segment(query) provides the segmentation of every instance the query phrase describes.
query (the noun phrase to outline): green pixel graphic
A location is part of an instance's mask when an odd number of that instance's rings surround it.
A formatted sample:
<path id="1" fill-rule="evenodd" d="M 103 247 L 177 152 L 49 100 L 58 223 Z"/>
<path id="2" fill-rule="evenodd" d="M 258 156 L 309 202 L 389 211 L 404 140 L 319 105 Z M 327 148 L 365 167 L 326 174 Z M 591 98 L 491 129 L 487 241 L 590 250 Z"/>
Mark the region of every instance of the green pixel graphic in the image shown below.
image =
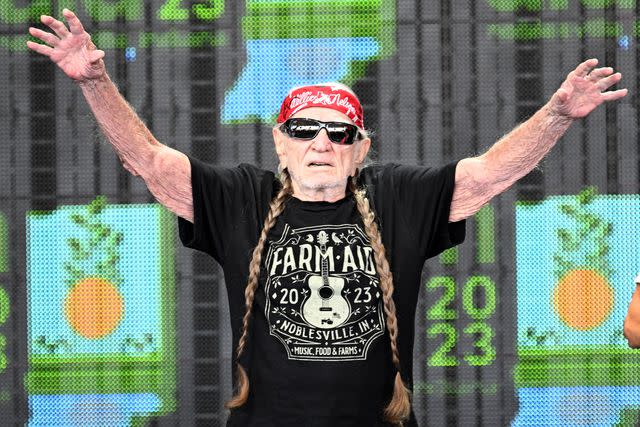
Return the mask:
<path id="1" fill-rule="evenodd" d="M 221 123 L 273 122 L 286 92 L 296 86 L 339 81 L 350 86 L 363 76 L 369 63 L 391 56 L 395 51 L 395 1 L 389 0 L 246 0 L 246 15 L 242 19 L 242 32 L 246 41 L 247 63 L 236 82 L 226 94 L 221 113 Z"/>
<path id="2" fill-rule="evenodd" d="M 28 310 L 29 368 L 25 380 L 31 401 L 32 425 L 49 425 L 51 417 L 73 424 L 75 407 L 80 406 L 90 412 L 89 403 L 99 400 L 105 406 L 122 407 L 128 418 L 162 414 L 175 410 L 175 345 L 174 216 L 159 205 L 109 205 L 104 197 L 100 196 L 86 206 L 62 206 L 49 213 L 30 212 L 27 217 L 28 261 Z"/>

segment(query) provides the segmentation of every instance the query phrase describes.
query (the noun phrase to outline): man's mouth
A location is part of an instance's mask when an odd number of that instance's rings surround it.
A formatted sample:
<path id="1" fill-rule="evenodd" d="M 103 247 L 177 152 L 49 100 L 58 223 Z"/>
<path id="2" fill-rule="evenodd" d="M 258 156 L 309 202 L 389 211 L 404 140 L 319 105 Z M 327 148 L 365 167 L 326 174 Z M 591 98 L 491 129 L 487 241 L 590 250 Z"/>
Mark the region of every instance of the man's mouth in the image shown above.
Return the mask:
<path id="1" fill-rule="evenodd" d="M 333 166 L 329 163 L 319 162 L 312 162 L 307 165 L 310 167 L 329 167 Z"/>

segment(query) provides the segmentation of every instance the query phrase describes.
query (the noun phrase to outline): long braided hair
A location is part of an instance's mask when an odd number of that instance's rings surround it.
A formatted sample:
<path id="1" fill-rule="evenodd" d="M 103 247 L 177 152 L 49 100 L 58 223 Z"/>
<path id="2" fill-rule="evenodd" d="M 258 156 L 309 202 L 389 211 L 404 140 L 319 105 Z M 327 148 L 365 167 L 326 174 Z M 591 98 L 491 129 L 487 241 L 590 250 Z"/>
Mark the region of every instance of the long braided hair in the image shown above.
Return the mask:
<path id="1" fill-rule="evenodd" d="M 270 208 L 266 218 L 257 244 L 253 251 L 252 258 L 249 267 L 249 277 L 245 292 L 245 303 L 246 309 L 243 319 L 243 325 L 241 337 L 236 351 L 237 363 L 237 393 L 224 405 L 229 409 L 240 407 L 245 403 L 248 397 L 249 389 L 249 380 L 246 371 L 239 362 L 240 357 L 244 351 L 247 341 L 249 325 L 252 311 L 254 297 L 258 284 L 262 254 L 269 230 L 275 225 L 277 217 L 283 212 L 287 198 L 292 194 L 292 182 L 287 169 L 283 169 L 280 174 L 280 178 L 282 182 L 282 187 L 270 204 Z"/>
<path id="2" fill-rule="evenodd" d="M 395 304 L 392 297 L 394 288 L 392 275 L 375 217 L 364 189 L 357 187 L 355 179 L 350 177 L 348 181 L 348 189 L 354 194 L 358 210 L 362 217 L 366 233 L 370 240 L 373 249 L 376 266 L 380 279 L 380 286 L 382 293 L 384 310 L 386 317 L 386 326 L 390 337 L 392 360 L 397 371 L 395 376 L 393 394 L 390 401 L 384 409 L 385 420 L 393 424 L 402 426 L 403 422 L 408 419 L 410 412 L 410 392 L 401 378 L 399 352 L 397 343 L 398 329 Z M 286 168 L 281 171 L 280 178 L 282 182 L 282 187 L 270 204 L 270 208 L 262 229 L 259 240 L 254 250 L 249 269 L 249 278 L 245 291 L 245 302 L 246 310 L 244 315 L 242 332 L 236 352 L 237 364 L 237 388 L 236 393 L 226 404 L 227 409 L 233 409 L 242 406 L 247 400 L 249 392 L 249 381 L 247 373 L 238 361 L 246 346 L 254 297 L 258 284 L 262 254 L 269 230 L 275 225 L 277 217 L 283 212 L 286 200 L 292 195 L 292 180 Z"/>
<path id="3" fill-rule="evenodd" d="M 366 196 L 366 191 L 362 188 L 358 188 L 354 179 L 350 177 L 348 181 L 348 188 L 354 194 L 358 210 L 362 218 L 366 233 L 370 240 L 374 253 L 376 268 L 380 278 L 380 286 L 383 298 L 383 306 L 386 317 L 386 326 L 389 333 L 393 364 L 396 369 L 392 399 L 384 410 L 385 419 L 391 423 L 401 425 L 410 416 L 410 392 L 401 378 L 399 352 L 397 343 L 398 329 L 395 304 L 392 297 L 394 289 L 392 273 L 386 255 L 385 249 L 369 200 Z"/>

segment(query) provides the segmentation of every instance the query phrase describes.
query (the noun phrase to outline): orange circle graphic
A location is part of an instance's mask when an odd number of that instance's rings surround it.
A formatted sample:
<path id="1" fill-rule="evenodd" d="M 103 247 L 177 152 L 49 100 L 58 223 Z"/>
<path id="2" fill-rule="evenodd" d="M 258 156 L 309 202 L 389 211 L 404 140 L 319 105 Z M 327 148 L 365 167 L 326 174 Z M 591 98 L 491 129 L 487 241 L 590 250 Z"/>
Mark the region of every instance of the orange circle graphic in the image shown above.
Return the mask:
<path id="1" fill-rule="evenodd" d="M 553 300 L 555 310 L 564 323 L 575 329 L 583 331 L 592 329 L 600 325 L 609 315 L 613 307 L 613 291 L 607 280 L 599 273 L 593 270 L 585 269 L 576 269 L 570 271 L 560 279 L 554 291 Z"/>
<path id="2" fill-rule="evenodd" d="M 124 306 L 123 298 L 117 288 L 110 282 L 101 278 L 89 277 L 77 282 L 70 291 L 66 298 L 64 306 L 66 318 L 73 329 L 80 335 L 89 339 L 99 339 L 111 333 L 118 325 L 122 317 Z"/>

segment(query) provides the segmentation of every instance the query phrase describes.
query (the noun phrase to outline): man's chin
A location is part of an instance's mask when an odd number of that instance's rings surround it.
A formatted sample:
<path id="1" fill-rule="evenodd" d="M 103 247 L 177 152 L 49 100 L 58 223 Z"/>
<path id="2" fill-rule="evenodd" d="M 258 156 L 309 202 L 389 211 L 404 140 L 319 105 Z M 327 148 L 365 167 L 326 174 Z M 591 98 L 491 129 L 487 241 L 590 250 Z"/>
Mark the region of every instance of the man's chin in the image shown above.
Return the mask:
<path id="1" fill-rule="evenodd" d="M 322 190 L 334 190 L 339 188 L 346 189 L 347 178 L 327 177 L 316 176 L 310 177 L 308 176 L 304 177 L 300 177 L 296 174 L 290 172 L 292 179 L 297 182 L 298 186 L 303 190 L 321 191 Z"/>
<path id="2" fill-rule="evenodd" d="M 313 190 L 314 191 L 325 190 L 346 189 L 346 179 L 341 180 L 337 179 L 329 180 L 320 180 L 309 179 L 300 181 L 300 187 L 303 189 Z"/>
<path id="3" fill-rule="evenodd" d="M 341 187 L 346 188 L 346 183 L 338 182 L 305 182 L 307 183 L 302 183 L 301 187 L 307 189 L 316 191 L 321 190 L 331 190 L 336 189 Z"/>

